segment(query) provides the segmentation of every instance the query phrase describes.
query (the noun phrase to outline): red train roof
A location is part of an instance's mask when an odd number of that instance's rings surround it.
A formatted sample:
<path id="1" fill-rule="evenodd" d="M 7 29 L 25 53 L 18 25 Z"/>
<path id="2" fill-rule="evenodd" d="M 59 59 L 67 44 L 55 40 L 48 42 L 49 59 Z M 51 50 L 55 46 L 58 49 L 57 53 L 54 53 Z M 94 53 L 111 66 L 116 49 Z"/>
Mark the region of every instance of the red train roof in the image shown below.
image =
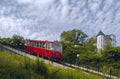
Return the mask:
<path id="1" fill-rule="evenodd" d="M 51 43 L 61 45 L 61 44 L 56 42 L 45 40 L 32 40 L 28 39 L 27 41 L 36 42 L 40 42 Z"/>

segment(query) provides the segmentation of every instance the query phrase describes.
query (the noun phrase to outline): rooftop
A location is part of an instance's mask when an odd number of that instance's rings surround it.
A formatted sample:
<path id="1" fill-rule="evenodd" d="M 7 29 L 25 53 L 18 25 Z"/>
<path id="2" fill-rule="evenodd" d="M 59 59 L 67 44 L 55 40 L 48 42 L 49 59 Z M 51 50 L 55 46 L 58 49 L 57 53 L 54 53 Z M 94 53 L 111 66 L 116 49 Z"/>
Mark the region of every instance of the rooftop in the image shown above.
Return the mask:
<path id="1" fill-rule="evenodd" d="M 97 35 L 97 36 L 101 35 L 105 36 L 105 34 L 100 30 L 98 34 Z"/>

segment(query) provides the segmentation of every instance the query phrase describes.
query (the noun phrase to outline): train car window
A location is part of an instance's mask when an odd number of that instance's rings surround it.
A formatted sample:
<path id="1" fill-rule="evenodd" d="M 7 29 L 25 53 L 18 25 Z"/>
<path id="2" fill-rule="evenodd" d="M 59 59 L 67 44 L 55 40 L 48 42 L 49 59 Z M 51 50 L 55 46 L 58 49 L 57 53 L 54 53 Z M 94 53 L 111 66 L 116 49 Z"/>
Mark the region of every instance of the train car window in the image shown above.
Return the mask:
<path id="1" fill-rule="evenodd" d="M 45 43 L 42 43 L 42 47 L 45 48 L 46 47 Z"/>
<path id="2" fill-rule="evenodd" d="M 32 42 L 31 41 L 31 46 L 33 46 Z"/>
<path id="3" fill-rule="evenodd" d="M 46 46 L 44 42 L 36 42 L 36 46 L 42 48 L 46 48 Z"/>
<path id="4" fill-rule="evenodd" d="M 30 40 L 30 46 L 32 46 L 32 42 Z"/>
<path id="5" fill-rule="evenodd" d="M 35 44 L 35 42 L 32 42 L 32 46 L 36 45 Z"/>
<path id="6" fill-rule="evenodd" d="M 62 46 L 57 44 L 52 44 L 52 49 L 55 50 L 62 52 Z"/>
<path id="7" fill-rule="evenodd" d="M 47 48 L 47 44 L 45 42 L 44 44 L 44 48 Z"/>
<path id="8" fill-rule="evenodd" d="M 37 47 L 37 42 L 35 42 L 35 47 Z"/>
<path id="9" fill-rule="evenodd" d="M 42 48 L 44 48 L 44 44 L 42 42 Z"/>
<path id="10" fill-rule="evenodd" d="M 37 42 L 35 42 L 35 47 L 37 47 Z"/>
<path id="11" fill-rule="evenodd" d="M 34 46 L 36 47 L 36 42 L 34 42 Z"/>
<path id="12" fill-rule="evenodd" d="M 39 42 L 39 47 L 41 47 L 41 42 Z"/>
<path id="13" fill-rule="evenodd" d="M 30 46 L 32 46 L 32 42 L 30 40 Z"/>
<path id="14" fill-rule="evenodd" d="M 36 47 L 38 47 L 38 42 L 36 42 Z"/>
<path id="15" fill-rule="evenodd" d="M 53 50 L 52 45 L 50 42 L 49 46 L 50 44 L 50 50 Z"/>
<path id="16" fill-rule="evenodd" d="M 47 43 L 45 43 L 44 46 L 44 48 L 47 48 Z"/>
<path id="17" fill-rule="evenodd" d="M 48 49 L 48 43 L 46 43 L 46 49 Z"/>
<path id="18" fill-rule="evenodd" d="M 38 42 L 36 42 L 36 46 L 38 47 Z"/>
<path id="19" fill-rule="evenodd" d="M 35 43 L 36 42 L 33 42 L 33 46 L 36 46 Z"/>
<path id="20" fill-rule="evenodd" d="M 50 49 L 50 43 L 47 44 L 47 49 Z"/>
<path id="21" fill-rule="evenodd" d="M 37 42 L 37 47 L 39 47 L 39 42 Z"/>
<path id="22" fill-rule="evenodd" d="M 52 48 L 51 47 L 50 42 L 48 45 L 48 49 Z"/>
<path id="23" fill-rule="evenodd" d="M 40 47 L 42 47 L 42 43 L 40 41 Z"/>
<path id="24" fill-rule="evenodd" d="M 35 42 L 33 42 L 33 46 L 35 46 Z"/>
<path id="25" fill-rule="evenodd" d="M 33 46 L 33 42 L 31 42 L 31 46 Z"/>
<path id="26" fill-rule="evenodd" d="M 36 42 L 33 42 L 33 46 L 36 46 Z"/>
<path id="27" fill-rule="evenodd" d="M 48 44 L 46 42 L 45 47 L 47 50 L 48 48 Z"/>
<path id="28" fill-rule="evenodd" d="M 40 47 L 40 42 L 38 42 L 38 47 Z"/>
<path id="29" fill-rule="evenodd" d="M 43 48 L 43 43 L 41 41 L 41 48 Z"/>
<path id="30" fill-rule="evenodd" d="M 40 47 L 40 43 L 38 41 L 38 47 Z"/>

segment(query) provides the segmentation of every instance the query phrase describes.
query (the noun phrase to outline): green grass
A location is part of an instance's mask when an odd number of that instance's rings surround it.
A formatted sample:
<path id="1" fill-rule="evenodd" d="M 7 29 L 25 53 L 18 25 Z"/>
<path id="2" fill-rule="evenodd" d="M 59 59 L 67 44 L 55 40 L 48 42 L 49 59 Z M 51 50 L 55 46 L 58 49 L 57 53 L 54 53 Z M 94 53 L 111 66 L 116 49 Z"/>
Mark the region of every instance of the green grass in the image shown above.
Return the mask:
<path id="1" fill-rule="evenodd" d="M 22 57 L 11 53 L 4 52 L 0 52 L 0 79 L 45 79 L 46 77 L 45 78 L 46 74 L 44 71 L 45 74 L 40 74 L 42 73 L 36 72 L 38 71 L 37 68 L 39 67 L 39 68 L 43 69 L 43 68 L 47 70 L 46 65 L 45 67 L 43 63 L 41 66 L 40 64 L 40 68 L 36 63 L 37 61 L 32 60 L 26 57 Z"/>
<path id="2" fill-rule="evenodd" d="M 42 61 L 38 60 L 38 57 L 37 60 L 33 60 L 26 57 L 19 56 L 11 53 L 5 52 L 0 52 L 0 79 L 100 79 L 102 78 L 96 75 L 85 72 L 72 69 L 67 69 L 58 67 L 54 67 L 50 65 L 47 64 L 47 65 Z"/>
<path id="3" fill-rule="evenodd" d="M 67 69 L 59 68 L 60 67 L 55 68 L 51 67 L 53 68 L 50 68 L 51 72 L 51 79 L 102 79 L 100 76 L 93 74 L 81 71 L 81 70 L 70 69 L 66 68 Z"/>

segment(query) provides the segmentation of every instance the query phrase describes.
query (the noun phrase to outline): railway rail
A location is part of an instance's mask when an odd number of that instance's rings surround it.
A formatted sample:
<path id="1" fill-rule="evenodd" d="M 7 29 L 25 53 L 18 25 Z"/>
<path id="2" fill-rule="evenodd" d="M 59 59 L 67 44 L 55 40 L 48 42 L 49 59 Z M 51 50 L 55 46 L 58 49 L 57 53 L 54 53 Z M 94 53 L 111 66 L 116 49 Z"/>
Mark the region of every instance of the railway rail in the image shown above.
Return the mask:
<path id="1" fill-rule="evenodd" d="M 55 66 L 55 64 L 62 67 L 67 68 L 79 69 L 84 71 L 96 74 L 100 76 L 104 76 L 104 77 L 108 78 L 112 79 L 110 78 L 115 79 L 120 79 L 120 78 L 119 78 L 116 76 L 111 75 L 102 73 L 103 72 L 100 72 L 90 69 L 83 67 L 71 64 L 58 60 L 54 59 L 50 61 L 54 63 Z M 9 51 L 22 56 L 26 56 L 32 59 L 33 59 L 37 58 L 33 55 L 28 54 L 27 51 L 20 49 L 14 48 L 10 46 L 0 44 L 2 45 L 0 47 L 4 49 L 5 50 Z M 49 61 L 51 60 L 46 60 L 45 58 L 45 61 Z"/>

